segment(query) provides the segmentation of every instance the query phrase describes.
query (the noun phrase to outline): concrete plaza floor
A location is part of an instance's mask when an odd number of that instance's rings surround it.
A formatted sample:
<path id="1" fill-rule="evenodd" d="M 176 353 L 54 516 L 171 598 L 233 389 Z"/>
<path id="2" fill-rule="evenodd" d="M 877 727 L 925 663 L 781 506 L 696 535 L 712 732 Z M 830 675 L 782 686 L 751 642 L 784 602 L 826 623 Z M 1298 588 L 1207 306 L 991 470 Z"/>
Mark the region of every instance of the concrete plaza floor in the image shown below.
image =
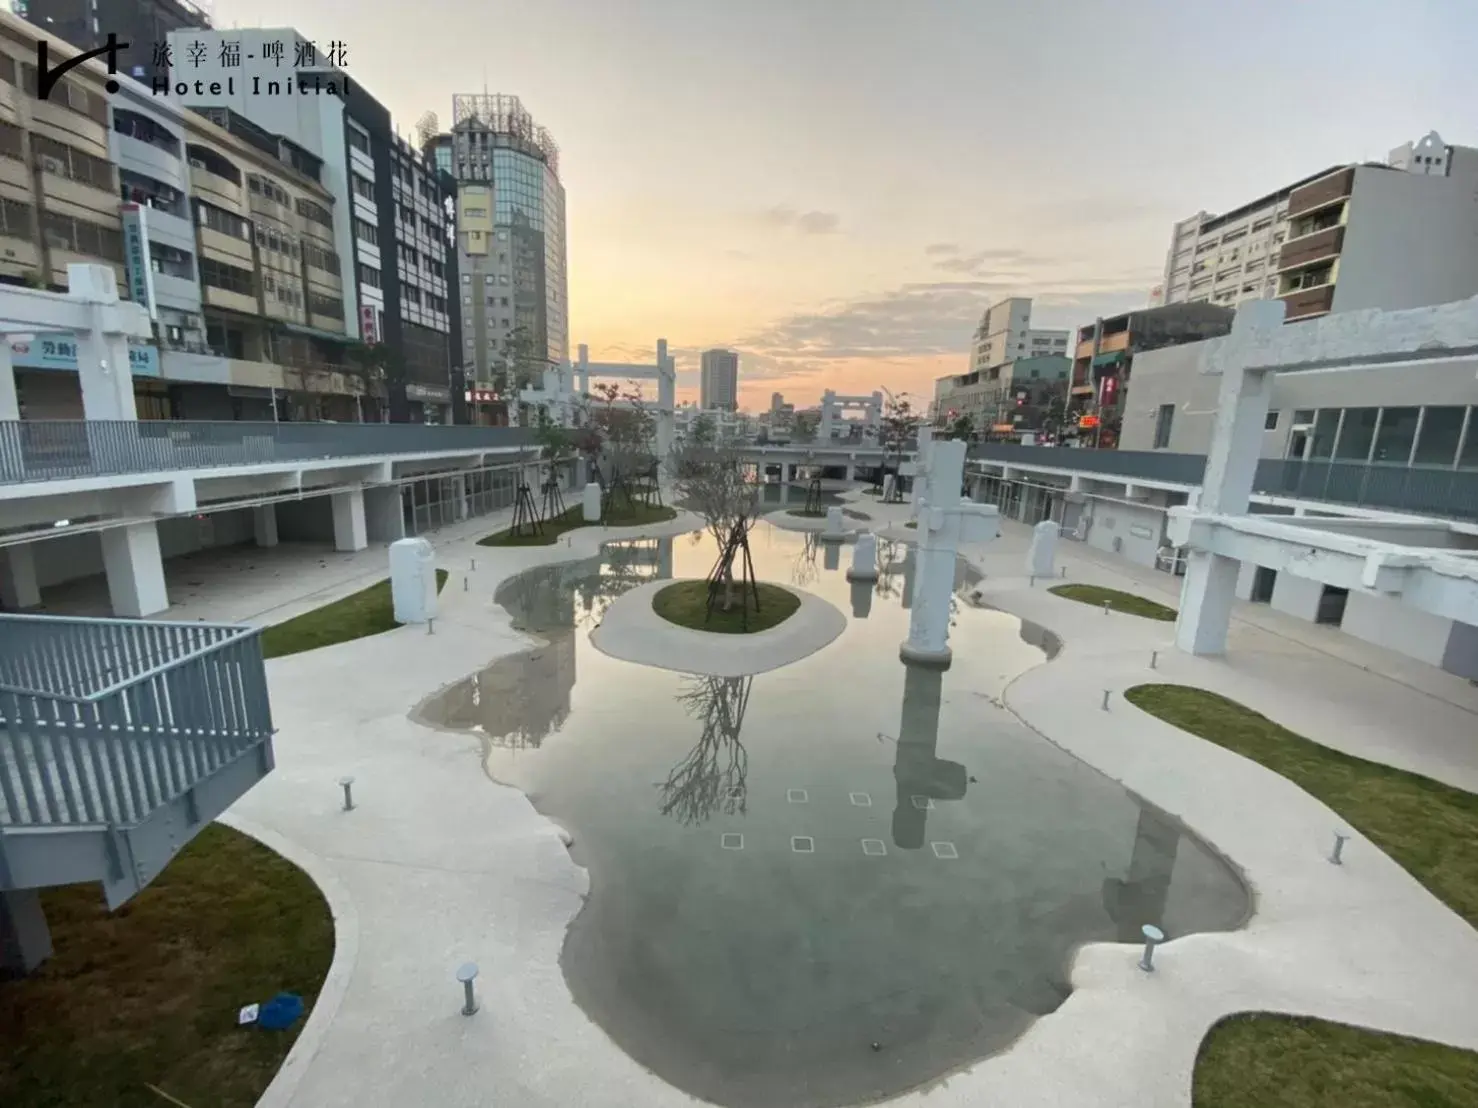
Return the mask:
<path id="1" fill-rule="evenodd" d="M 1183 820 L 1246 873 L 1257 907 L 1246 929 L 1174 939 L 1160 951 L 1154 975 L 1139 971 L 1137 948 L 1096 943 L 1080 949 L 1071 972 L 1074 993 L 1006 1052 L 891 1103 L 932 1108 L 986 1104 L 1080 1106 L 1188 1105 L 1196 1046 L 1219 1017 L 1240 1010 L 1296 1011 L 1478 1049 L 1478 934 L 1359 835 L 1346 845 L 1344 866 L 1326 861 L 1335 830 L 1347 830 L 1335 814 L 1276 774 L 1143 714 L 1121 699 L 1122 689 L 1147 681 L 1184 682 L 1224 693 L 1322 743 L 1478 790 L 1478 689 L 1418 664 L 1253 605 L 1240 605 L 1227 659 L 1195 659 L 1172 650 L 1173 627 L 1057 598 L 1024 577 L 1027 529 L 1008 524 L 1004 536 L 976 555 L 986 602 L 1048 627 L 1065 641 L 1061 654 L 1007 684 L 1002 703 L 1038 733 Z M 558 962 L 566 930 L 590 886 L 554 828 L 519 791 L 493 784 L 481 771 L 478 739 L 422 728 L 407 713 L 431 692 L 534 643 L 491 598 L 499 580 L 540 562 L 588 557 L 609 537 L 682 533 L 698 522 L 690 516 L 642 530 L 577 529 L 552 547 L 492 550 L 473 543 L 503 521 L 495 516 L 438 535 L 440 564 L 453 572 L 433 634 L 414 627 L 268 663 L 278 733 L 276 771 L 232 808 L 226 819 L 294 859 L 322 886 L 335 912 L 338 944 L 326 987 L 287 1063 L 262 1101 L 263 1108 L 397 1105 L 676 1106 L 693 1102 L 622 1054 L 574 1003 Z M 339 563 L 334 581 L 309 574 L 295 598 L 291 578 L 187 601 L 190 618 L 284 618 L 384 576 L 383 548 Z M 1173 603 L 1179 581 L 1064 542 L 1058 550 L 1069 580 L 1124 588 Z M 455 968 L 476 961 L 482 1011 L 464 1019 Z M 356 809 L 343 812 L 337 779 L 354 774 Z M 869 504 L 879 523 L 900 523 L 907 509 Z"/>

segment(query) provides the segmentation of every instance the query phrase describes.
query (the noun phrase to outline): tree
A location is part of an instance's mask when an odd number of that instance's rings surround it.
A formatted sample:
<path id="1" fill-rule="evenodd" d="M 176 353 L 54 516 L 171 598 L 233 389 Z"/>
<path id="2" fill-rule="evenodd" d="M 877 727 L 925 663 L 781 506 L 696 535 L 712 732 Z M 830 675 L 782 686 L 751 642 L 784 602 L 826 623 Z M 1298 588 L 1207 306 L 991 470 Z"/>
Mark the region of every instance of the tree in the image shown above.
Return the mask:
<path id="1" fill-rule="evenodd" d="M 699 413 L 693 420 L 685 437 L 695 445 L 705 446 L 714 444 L 717 433 L 717 428 L 712 418 L 707 412 Z"/>
<path id="2" fill-rule="evenodd" d="M 971 438 L 974 431 L 973 419 L 967 414 L 961 414 L 954 420 L 948 431 L 949 437 L 967 441 Z"/>
<path id="3" fill-rule="evenodd" d="M 705 445 L 684 441 L 674 448 L 667 461 L 676 496 L 691 510 L 702 516 L 719 549 L 723 550 L 738 528 L 747 529 L 752 526 L 759 507 L 760 480 L 755 468 L 746 463 L 736 444 Z M 724 579 L 723 611 L 731 610 L 736 598 L 732 564 Z"/>
<path id="4" fill-rule="evenodd" d="M 627 382 L 624 387 L 612 381 L 594 385 L 593 393 L 584 400 L 577 411 L 575 441 L 578 448 L 591 462 L 599 465 L 608 487 L 619 475 L 628 477 L 650 472 L 655 460 L 655 420 L 634 382 Z"/>
<path id="5" fill-rule="evenodd" d="M 792 441 L 799 442 L 806 442 L 814 440 L 819 426 L 820 418 L 819 413 L 811 412 L 797 412 L 793 418 L 792 427 Z"/>
<path id="6" fill-rule="evenodd" d="M 362 388 L 361 405 L 365 399 L 377 401 L 382 394 L 387 393 L 391 383 L 399 381 L 403 374 L 403 362 L 398 352 L 385 342 L 371 343 L 358 342 L 349 346 L 346 351 L 349 363 L 353 368 Z"/>
<path id="7" fill-rule="evenodd" d="M 690 714 L 698 718 L 703 726 L 699 741 L 671 771 L 660 786 L 662 815 L 675 815 L 684 825 L 704 822 L 717 811 L 730 815 L 746 812 L 747 753 L 739 739 L 753 677 L 692 677 L 678 700 Z"/>
<path id="8" fill-rule="evenodd" d="M 918 418 L 907 398 L 894 398 L 890 396 L 885 405 L 880 424 L 880 440 L 885 452 L 892 451 L 895 456 L 894 470 L 895 474 L 900 466 L 904 448 L 913 437 Z"/>

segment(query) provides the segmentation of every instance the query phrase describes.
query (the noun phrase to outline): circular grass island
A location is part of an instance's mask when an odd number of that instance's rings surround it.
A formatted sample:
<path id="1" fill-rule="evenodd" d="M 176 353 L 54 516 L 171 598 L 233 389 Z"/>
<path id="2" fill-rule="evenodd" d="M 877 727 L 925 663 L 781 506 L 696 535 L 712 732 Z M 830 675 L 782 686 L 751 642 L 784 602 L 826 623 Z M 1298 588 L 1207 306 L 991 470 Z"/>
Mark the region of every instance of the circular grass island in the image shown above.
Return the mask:
<path id="1" fill-rule="evenodd" d="M 791 591 L 776 585 L 762 582 L 757 584 L 758 606 L 754 590 L 733 584 L 733 605 L 725 611 L 723 594 L 718 598 L 710 615 L 708 611 L 708 582 L 704 580 L 683 580 L 660 589 L 652 598 L 652 610 L 668 622 L 694 630 L 726 634 L 754 633 L 772 628 L 785 621 L 799 609 L 802 599 Z"/>

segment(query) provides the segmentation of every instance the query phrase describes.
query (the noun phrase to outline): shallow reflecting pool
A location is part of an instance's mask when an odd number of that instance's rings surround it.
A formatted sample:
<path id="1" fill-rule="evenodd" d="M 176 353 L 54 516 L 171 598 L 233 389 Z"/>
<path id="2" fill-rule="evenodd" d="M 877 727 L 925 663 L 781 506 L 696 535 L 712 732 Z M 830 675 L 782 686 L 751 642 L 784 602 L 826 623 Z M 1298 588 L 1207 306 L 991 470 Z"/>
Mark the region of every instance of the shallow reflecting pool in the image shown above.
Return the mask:
<path id="1" fill-rule="evenodd" d="M 659 577 L 703 577 L 717 554 L 707 535 L 611 544 L 588 562 L 535 569 L 505 583 L 497 599 L 549 644 L 498 664 L 422 704 L 419 719 L 486 736 L 488 773 L 525 790 L 538 808 L 575 834 L 577 857 L 591 869 L 592 893 L 565 941 L 564 970 L 577 1001 L 623 1049 L 669 1082 L 705 1099 L 739 1108 L 843 1105 L 899 1094 L 1002 1049 L 1067 996 L 1066 968 L 1076 945 L 1093 940 L 1136 941 L 1143 922 L 1160 924 L 1170 936 L 1239 926 L 1250 908 L 1246 889 L 1228 866 L 1164 815 L 1021 726 L 997 704 L 1008 681 L 1057 650 L 1051 634 L 958 597 L 952 633 L 954 665 L 943 674 L 900 664 L 913 582 L 906 547 L 881 543 L 884 577 L 874 586 L 849 586 L 842 572 L 851 553 L 761 524 L 751 540 L 759 576 L 808 588 L 851 614 L 846 632 L 829 647 L 800 663 L 749 679 L 697 678 L 621 662 L 594 651 L 586 634 L 616 594 Z"/>

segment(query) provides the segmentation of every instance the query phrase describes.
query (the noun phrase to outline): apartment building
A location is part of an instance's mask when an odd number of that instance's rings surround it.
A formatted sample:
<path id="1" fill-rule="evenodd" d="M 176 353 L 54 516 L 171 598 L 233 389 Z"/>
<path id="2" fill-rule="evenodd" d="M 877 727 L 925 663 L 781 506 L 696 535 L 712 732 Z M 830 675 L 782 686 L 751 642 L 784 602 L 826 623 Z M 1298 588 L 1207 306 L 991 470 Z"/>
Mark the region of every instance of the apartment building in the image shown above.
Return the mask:
<path id="1" fill-rule="evenodd" d="M 988 370 L 1019 358 L 1067 354 L 1070 332 L 1066 330 L 1034 329 L 1030 327 L 1032 299 L 1012 296 L 988 308 L 982 316 L 972 342 L 971 371 Z"/>
<path id="2" fill-rule="evenodd" d="M 1289 322 L 1333 312 L 1365 308 L 1404 309 L 1466 298 L 1478 292 L 1478 149 L 1449 145 L 1433 132 L 1393 150 L 1385 162 L 1330 167 L 1218 217 L 1202 212 L 1175 225 L 1157 298 L 1165 304 L 1201 302 L 1230 307 L 1247 300 L 1279 297 L 1287 301 Z"/>
<path id="3" fill-rule="evenodd" d="M 947 376 L 936 379 L 932 421 L 936 427 L 947 428 L 963 417 L 969 418 L 976 434 L 998 438 L 1016 438 L 1024 431 L 1038 431 L 1043 427 L 1046 399 L 1061 392 L 1071 372 L 1072 360 L 1062 353 L 1019 358 L 991 370 L 974 370 L 968 374 Z M 1058 400 L 1057 408 L 1059 416 L 1063 406 Z"/>
<path id="4" fill-rule="evenodd" d="M 110 33 L 127 48 L 120 51 L 119 70 L 148 84 L 154 77 L 165 77 L 167 70 L 156 63 L 155 47 L 167 41 L 170 32 L 185 29 L 210 27 L 209 17 L 203 8 L 187 0 L 14 0 L 13 11 L 38 27 L 38 33 L 69 44 L 82 51 L 104 46 Z"/>
<path id="5" fill-rule="evenodd" d="M 703 351 L 700 358 L 700 406 L 703 410 L 720 409 L 735 411 L 738 407 L 738 354 L 733 351 L 718 349 Z"/>
<path id="6" fill-rule="evenodd" d="M 1125 313 L 1111 318 L 1101 318 L 1079 329 L 1074 354 L 1065 425 L 1077 424 L 1079 440 L 1097 447 L 1116 447 L 1136 355 L 1146 352 L 1228 334 L 1234 314 L 1233 309 L 1198 302 L 1168 305 Z"/>

